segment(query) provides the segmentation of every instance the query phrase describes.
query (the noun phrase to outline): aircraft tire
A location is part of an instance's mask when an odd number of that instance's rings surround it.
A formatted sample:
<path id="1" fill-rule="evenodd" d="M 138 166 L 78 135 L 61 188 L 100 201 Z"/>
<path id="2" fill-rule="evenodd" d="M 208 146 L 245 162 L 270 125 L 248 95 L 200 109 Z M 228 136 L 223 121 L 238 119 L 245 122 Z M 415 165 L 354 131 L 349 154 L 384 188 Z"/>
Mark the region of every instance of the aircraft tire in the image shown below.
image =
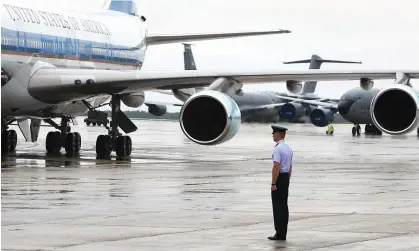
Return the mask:
<path id="1" fill-rule="evenodd" d="M 130 156 L 132 151 L 132 141 L 130 136 L 124 136 L 126 137 L 126 141 L 127 155 L 125 156 Z"/>
<path id="2" fill-rule="evenodd" d="M 61 133 L 58 131 L 51 131 L 47 134 L 46 141 L 46 149 L 48 153 L 58 153 L 61 149 Z"/>
<path id="3" fill-rule="evenodd" d="M 68 133 L 65 139 L 65 143 L 64 145 L 66 153 L 71 155 L 75 153 L 76 151 L 76 138 L 74 134 L 72 133 Z"/>
<path id="4" fill-rule="evenodd" d="M 1 141 L 1 148 L 3 153 L 16 151 L 15 150 L 17 145 L 17 134 L 15 130 L 6 130 L 2 132 Z"/>
<path id="5" fill-rule="evenodd" d="M 97 157 L 102 158 L 106 158 L 110 157 L 111 151 L 111 137 L 108 135 L 100 135 L 97 137 L 96 146 L 96 151 Z"/>
<path id="6" fill-rule="evenodd" d="M 76 144 L 77 142 L 76 147 L 76 153 L 79 153 L 81 148 L 81 137 L 80 133 L 76 132 L 74 132 L 74 134 L 76 138 Z"/>
<path id="7" fill-rule="evenodd" d="M 14 151 L 15 151 L 17 144 L 17 134 L 15 130 L 10 130 L 9 133 L 10 138 L 7 139 L 11 141 L 10 144 L 9 151 L 13 152 Z"/>
<path id="8" fill-rule="evenodd" d="M 128 156 L 127 153 L 127 138 L 124 136 L 118 136 L 117 140 L 116 141 L 116 152 L 117 156 L 122 157 Z"/>
<path id="9" fill-rule="evenodd" d="M 352 127 L 352 135 L 355 136 L 357 132 L 356 128 L 354 127 Z"/>

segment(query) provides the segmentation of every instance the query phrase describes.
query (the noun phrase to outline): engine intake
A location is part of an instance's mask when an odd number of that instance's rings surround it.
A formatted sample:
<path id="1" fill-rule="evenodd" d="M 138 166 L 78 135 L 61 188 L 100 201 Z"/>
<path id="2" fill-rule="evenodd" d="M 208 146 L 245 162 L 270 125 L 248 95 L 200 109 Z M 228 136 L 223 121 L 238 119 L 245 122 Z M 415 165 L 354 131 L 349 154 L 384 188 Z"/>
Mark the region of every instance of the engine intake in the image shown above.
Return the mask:
<path id="1" fill-rule="evenodd" d="M 329 109 L 320 107 L 322 108 L 320 108 L 314 109 L 310 115 L 310 120 L 312 124 L 318 127 L 323 127 L 327 126 L 329 122 L 332 123 L 334 119 L 335 113 Z"/>
<path id="2" fill-rule="evenodd" d="M 180 125 L 183 132 L 190 140 L 198 144 L 205 145 L 212 145 L 219 144 L 228 140 L 235 136 L 241 124 L 241 113 L 239 108 L 232 98 L 225 94 L 217 91 L 205 90 L 195 94 L 185 102 L 180 111 Z"/>
<path id="3" fill-rule="evenodd" d="M 394 135 L 398 135 L 408 133 L 415 129 L 419 124 L 419 94 L 412 88 L 405 85 L 398 84 L 382 90 L 372 99 L 370 113 L 373 122 L 377 128 L 386 133 Z"/>
<path id="4" fill-rule="evenodd" d="M 300 103 L 296 103 L 290 102 L 291 103 L 287 103 L 280 108 L 279 114 L 281 118 L 290 119 L 298 119 L 304 116 L 306 112 L 306 108 Z"/>

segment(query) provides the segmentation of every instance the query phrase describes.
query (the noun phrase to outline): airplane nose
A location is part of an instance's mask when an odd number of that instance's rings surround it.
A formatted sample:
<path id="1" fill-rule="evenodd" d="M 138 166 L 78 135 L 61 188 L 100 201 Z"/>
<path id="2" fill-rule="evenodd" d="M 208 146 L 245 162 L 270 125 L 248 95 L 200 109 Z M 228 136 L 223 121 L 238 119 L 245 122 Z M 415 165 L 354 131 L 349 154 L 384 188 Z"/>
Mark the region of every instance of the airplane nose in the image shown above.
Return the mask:
<path id="1" fill-rule="evenodd" d="M 346 99 L 341 99 L 338 103 L 338 110 L 340 114 L 345 115 L 349 112 L 351 107 L 355 101 Z"/>

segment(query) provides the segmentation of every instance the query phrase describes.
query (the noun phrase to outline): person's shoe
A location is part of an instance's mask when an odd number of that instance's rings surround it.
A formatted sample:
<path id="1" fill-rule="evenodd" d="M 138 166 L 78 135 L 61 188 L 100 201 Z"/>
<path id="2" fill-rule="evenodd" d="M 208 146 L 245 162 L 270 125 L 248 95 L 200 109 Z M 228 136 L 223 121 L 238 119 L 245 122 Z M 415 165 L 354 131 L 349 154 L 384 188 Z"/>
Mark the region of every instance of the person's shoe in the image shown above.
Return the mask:
<path id="1" fill-rule="evenodd" d="M 287 239 L 284 237 L 282 237 L 277 234 L 276 234 L 273 236 L 268 237 L 269 240 L 281 240 L 285 241 Z"/>

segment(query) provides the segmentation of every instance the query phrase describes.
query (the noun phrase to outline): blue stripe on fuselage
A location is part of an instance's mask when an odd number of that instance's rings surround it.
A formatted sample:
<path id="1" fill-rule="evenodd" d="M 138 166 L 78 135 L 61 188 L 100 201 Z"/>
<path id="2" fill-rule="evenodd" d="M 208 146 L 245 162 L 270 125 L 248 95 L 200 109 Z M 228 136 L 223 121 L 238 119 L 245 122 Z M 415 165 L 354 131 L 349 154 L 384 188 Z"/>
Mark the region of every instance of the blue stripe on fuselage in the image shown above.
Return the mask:
<path id="1" fill-rule="evenodd" d="M 2 27 L 1 30 L 1 44 L 2 54 L 16 54 L 25 55 L 38 54 L 39 57 L 43 57 L 43 55 L 56 55 L 58 58 L 63 57 L 73 58 L 74 60 L 93 61 L 107 63 L 137 65 L 141 65 L 142 63 L 139 59 L 141 54 L 140 50 L 136 50 L 131 47 L 123 46 L 100 42 L 64 37 L 10 30 Z"/>

